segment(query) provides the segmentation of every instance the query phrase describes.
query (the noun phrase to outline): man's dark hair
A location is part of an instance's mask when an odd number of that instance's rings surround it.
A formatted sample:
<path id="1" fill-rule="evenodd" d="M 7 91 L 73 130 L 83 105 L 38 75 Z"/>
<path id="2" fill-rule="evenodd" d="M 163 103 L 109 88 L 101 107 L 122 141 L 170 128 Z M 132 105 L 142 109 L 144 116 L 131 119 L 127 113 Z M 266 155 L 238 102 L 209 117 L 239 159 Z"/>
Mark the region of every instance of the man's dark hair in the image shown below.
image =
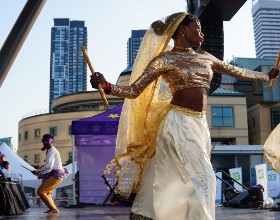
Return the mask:
<path id="1" fill-rule="evenodd" d="M 43 138 L 50 138 L 54 139 L 54 136 L 50 134 L 45 134 L 44 133 Z"/>

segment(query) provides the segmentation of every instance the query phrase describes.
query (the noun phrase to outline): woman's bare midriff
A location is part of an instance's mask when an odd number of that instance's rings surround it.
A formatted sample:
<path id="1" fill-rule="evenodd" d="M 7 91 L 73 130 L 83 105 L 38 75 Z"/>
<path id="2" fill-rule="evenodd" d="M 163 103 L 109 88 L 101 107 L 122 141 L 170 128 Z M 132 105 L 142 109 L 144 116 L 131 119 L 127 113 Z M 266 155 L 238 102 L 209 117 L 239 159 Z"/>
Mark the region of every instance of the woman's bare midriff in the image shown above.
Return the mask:
<path id="1" fill-rule="evenodd" d="M 173 94 L 173 97 L 171 101 L 171 104 L 177 105 L 183 107 L 197 111 L 201 112 L 202 111 L 206 111 L 208 94 L 208 90 L 205 88 L 190 88 L 186 89 L 183 89 L 178 91 Z"/>

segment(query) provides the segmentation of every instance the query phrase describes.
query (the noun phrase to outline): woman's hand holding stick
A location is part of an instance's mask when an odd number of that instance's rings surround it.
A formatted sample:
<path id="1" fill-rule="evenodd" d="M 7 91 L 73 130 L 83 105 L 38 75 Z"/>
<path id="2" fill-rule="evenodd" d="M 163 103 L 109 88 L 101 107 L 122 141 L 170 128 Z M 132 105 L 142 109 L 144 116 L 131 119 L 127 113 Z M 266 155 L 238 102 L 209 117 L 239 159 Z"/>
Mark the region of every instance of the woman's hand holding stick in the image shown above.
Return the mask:
<path id="1" fill-rule="evenodd" d="M 93 75 L 95 75 L 95 72 L 90 61 L 86 50 L 85 47 L 81 47 L 81 49 L 86 60 L 92 74 Z M 110 107 L 110 106 L 108 102 L 104 92 L 100 84 L 98 85 L 98 89 L 103 100 L 105 106 L 108 110 Z"/>

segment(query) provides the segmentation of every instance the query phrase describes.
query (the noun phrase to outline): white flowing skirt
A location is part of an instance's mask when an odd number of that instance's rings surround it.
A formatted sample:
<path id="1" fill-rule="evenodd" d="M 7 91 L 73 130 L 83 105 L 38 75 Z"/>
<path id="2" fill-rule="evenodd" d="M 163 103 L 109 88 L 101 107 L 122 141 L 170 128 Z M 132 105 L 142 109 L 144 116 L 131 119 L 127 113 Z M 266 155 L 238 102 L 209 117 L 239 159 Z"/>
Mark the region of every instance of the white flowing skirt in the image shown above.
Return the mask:
<path id="1" fill-rule="evenodd" d="M 187 115 L 183 112 L 171 109 L 167 114 L 166 118 L 161 124 L 157 139 L 157 143 L 155 156 L 145 165 L 141 189 L 137 195 L 132 208 L 133 219 L 146 219 L 144 217 L 159 220 L 168 220 L 172 219 L 181 220 L 215 220 L 215 202 L 216 178 L 210 160 L 211 145 L 209 129 L 205 117 L 196 117 Z"/>

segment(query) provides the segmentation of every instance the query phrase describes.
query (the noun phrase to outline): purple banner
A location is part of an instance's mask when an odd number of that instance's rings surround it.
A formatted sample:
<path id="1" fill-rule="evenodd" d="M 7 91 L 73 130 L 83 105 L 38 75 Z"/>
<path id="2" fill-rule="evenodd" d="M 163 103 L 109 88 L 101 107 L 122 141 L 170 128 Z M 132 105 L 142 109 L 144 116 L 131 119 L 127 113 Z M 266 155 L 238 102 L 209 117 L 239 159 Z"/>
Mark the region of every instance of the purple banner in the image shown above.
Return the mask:
<path id="1" fill-rule="evenodd" d="M 116 135 L 101 135 L 97 136 L 89 135 L 79 135 L 74 137 L 76 137 L 76 146 L 80 146 L 78 147 L 85 146 L 89 146 L 91 147 L 96 146 L 113 145 L 115 146 L 116 142 Z"/>
<path id="2" fill-rule="evenodd" d="M 71 130 L 72 135 L 115 135 L 117 134 L 118 126 L 123 104 L 119 104 L 119 105 L 100 114 L 91 117 L 78 120 L 74 121 L 72 121 L 72 132 Z"/>
<path id="3" fill-rule="evenodd" d="M 113 173 L 115 167 L 114 165 L 115 143 L 116 135 L 107 136 L 109 135 L 100 136 L 84 135 L 83 136 L 79 135 L 80 136 L 76 136 L 77 156 L 79 175 L 79 181 L 80 187 L 79 191 L 80 195 L 80 203 L 93 204 L 103 204 L 103 203 L 110 191 L 108 187 L 104 182 L 102 176 L 103 174 L 113 188 L 115 181 Z"/>
<path id="4" fill-rule="evenodd" d="M 114 160 L 116 137 L 118 129 L 119 119 L 121 114 L 123 103 L 117 106 L 97 115 L 88 118 L 72 121 L 72 135 L 75 135 L 77 151 L 77 158 L 79 174 L 80 198 L 80 203 L 99 204 L 103 203 L 110 191 L 108 187 L 104 182 L 102 176 L 103 174 L 113 188 L 115 181 L 113 174 L 113 170 L 115 167 Z"/>

